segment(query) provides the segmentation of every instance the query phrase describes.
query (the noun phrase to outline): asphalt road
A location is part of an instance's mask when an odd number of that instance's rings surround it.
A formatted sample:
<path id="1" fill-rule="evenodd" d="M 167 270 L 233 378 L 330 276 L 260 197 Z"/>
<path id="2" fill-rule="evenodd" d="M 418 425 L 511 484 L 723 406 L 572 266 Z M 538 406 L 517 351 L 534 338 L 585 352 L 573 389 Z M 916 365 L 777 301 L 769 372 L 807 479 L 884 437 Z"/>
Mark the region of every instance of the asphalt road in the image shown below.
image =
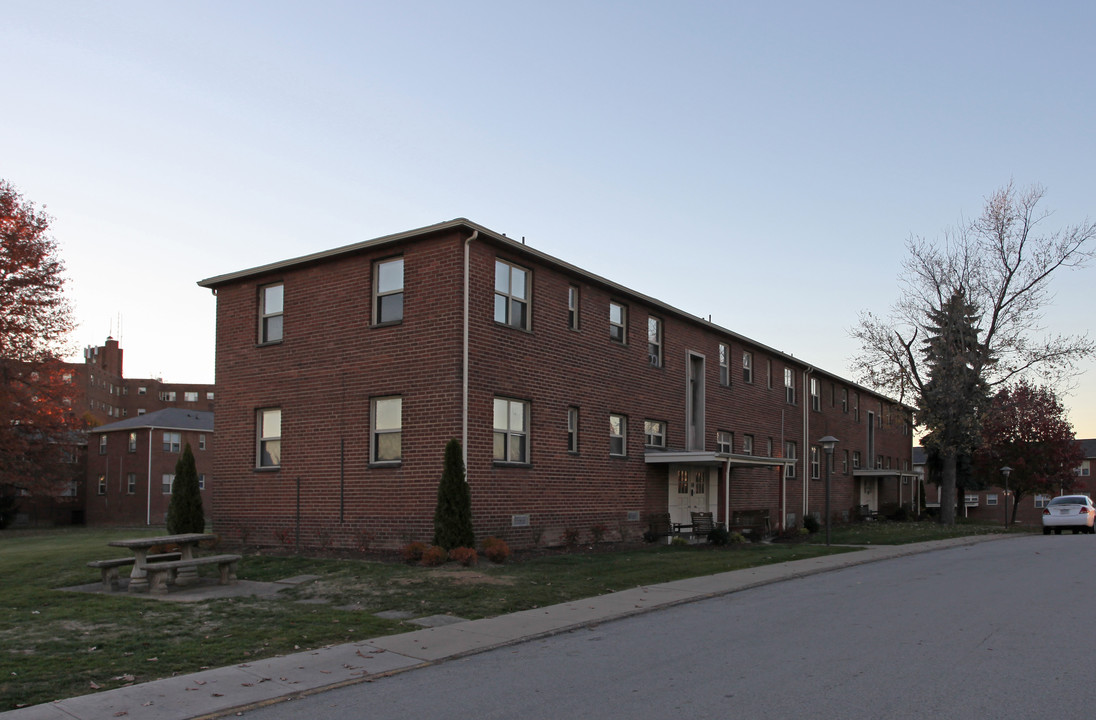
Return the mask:
<path id="1" fill-rule="evenodd" d="M 1061 536 L 1025 536 L 895 559 L 778 583 L 512 646 L 243 713 L 258 720 L 376 718 L 520 718 L 524 720 L 571 718 L 793 718 L 1072 718 L 1092 715 L 1095 696 L 1092 623 L 1096 583 L 1096 536 L 1066 534 Z"/>

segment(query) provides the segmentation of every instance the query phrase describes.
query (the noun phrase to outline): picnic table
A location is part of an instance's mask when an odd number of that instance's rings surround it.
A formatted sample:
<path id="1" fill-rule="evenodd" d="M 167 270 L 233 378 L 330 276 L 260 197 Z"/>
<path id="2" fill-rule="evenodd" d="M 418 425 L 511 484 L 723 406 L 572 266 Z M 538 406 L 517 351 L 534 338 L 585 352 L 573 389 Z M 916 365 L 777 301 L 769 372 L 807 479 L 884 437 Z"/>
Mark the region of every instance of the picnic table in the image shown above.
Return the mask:
<path id="1" fill-rule="evenodd" d="M 111 541 L 107 545 L 131 549 L 135 556 L 135 561 L 130 575 L 129 592 L 147 592 L 150 588 L 147 569 L 148 565 L 147 558 L 150 549 L 157 546 L 173 545 L 178 547 L 181 562 L 185 563 L 194 560 L 193 550 L 201 541 L 214 539 L 216 535 L 201 533 L 189 533 L 173 535 Z M 174 584 L 181 585 L 193 584 L 199 580 L 196 566 L 184 566 L 177 569 Z"/>

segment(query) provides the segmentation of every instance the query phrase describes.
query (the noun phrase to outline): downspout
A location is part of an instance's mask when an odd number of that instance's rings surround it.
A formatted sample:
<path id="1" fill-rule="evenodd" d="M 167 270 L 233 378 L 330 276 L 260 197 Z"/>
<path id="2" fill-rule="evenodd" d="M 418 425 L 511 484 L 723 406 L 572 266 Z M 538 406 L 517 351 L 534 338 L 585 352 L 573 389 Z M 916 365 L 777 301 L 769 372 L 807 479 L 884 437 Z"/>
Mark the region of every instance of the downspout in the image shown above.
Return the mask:
<path id="1" fill-rule="evenodd" d="M 725 470 L 725 481 L 724 504 L 724 527 L 730 528 L 729 500 L 731 469 L 731 459 L 728 457 L 726 461 Z"/>
<path id="2" fill-rule="evenodd" d="M 463 324 L 462 355 L 462 452 L 467 482 L 468 452 L 468 423 L 469 401 L 469 312 L 470 280 L 470 243 L 479 237 L 479 230 L 475 230 L 464 242 L 464 269 Z"/>
<path id="3" fill-rule="evenodd" d="M 146 525 L 151 526 L 151 513 L 152 477 L 151 473 L 152 447 L 152 440 L 153 430 L 150 426 L 148 429 L 149 434 L 148 449 L 147 476 L 146 511 Z"/>
<path id="4" fill-rule="evenodd" d="M 782 463 L 779 467 L 779 472 L 781 492 L 781 499 L 780 503 L 781 511 L 781 515 L 779 525 L 781 529 L 784 529 L 787 516 L 787 498 L 786 465 Z M 781 422 L 780 445 L 777 451 L 779 457 L 784 457 L 784 453 L 786 444 L 785 437 L 785 410 L 781 409 Z"/>
<path id="5" fill-rule="evenodd" d="M 813 368 L 808 366 L 803 373 L 802 403 L 803 407 L 803 440 L 801 453 L 804 461 L 801 463 L 803 483 L 803 517 L 805 521 L 809 508 L 809 483 L 810 477 L 809 458 L 810 448 L 809 421 L 810 406 L 809 395 L 809 377 L 813 372 Z"/>

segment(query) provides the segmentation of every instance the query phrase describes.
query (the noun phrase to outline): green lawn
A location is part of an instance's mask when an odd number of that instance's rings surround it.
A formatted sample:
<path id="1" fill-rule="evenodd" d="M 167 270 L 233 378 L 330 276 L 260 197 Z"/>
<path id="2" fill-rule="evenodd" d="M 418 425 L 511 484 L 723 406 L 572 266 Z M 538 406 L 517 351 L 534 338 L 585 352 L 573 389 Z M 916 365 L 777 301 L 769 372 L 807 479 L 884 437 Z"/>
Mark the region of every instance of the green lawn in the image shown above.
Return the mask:
<path id="1" fill-rule="evenodd" d="M 238 570 L 239 579 L 270 581 L 306 574 L 321 576 L 315 581 L 286 589 L 275 598 L 230 598 L 193 603 L 163 602 L 121 593 L 107 595 L 67 592 L 58 589 L 98 581 L 98 571 L 85 567 L 88 560 L 124 556 L 124 551 L 105 545 L 111 539 L 161 534 L 162 530 L 77 529 L 1 532 L 0 539 L 0 712 L 13 708 L 253 659 L 417 629 L 413 626 L 375 617 L 377 611 L 402 610 L 416 617 L 448 613 L 468 619 L 488 617 L 644 585 L 844 551 L 811 543 L 740 545 L 718 548 L 655 545 L 611 551 L 530 556 L 502 565 L 422 567 L 360 559 L 322 559 L 246 554 Z M 879 537 L 854 539 L 833 532 L 834 542 L 884 542 Z"/>

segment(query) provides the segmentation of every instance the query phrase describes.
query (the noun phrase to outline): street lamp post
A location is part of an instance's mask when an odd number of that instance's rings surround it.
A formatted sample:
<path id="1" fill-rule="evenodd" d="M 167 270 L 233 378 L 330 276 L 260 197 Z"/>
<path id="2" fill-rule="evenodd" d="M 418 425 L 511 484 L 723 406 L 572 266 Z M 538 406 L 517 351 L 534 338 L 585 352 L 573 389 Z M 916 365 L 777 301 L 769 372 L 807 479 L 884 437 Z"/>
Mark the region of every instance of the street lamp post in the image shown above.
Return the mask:
<path id="1" fill-rule="evenodd" d="M 1009 488 L 1008 479 L 1009 481 L 1009 476 L 1012 470 L 1009 466 L 1003 466 L 1000 470 L 1004 478 L 1005 484 L 1004 498 L 1005 514 L 1004 526 L 1007 528 L 1009 524 L 1008 508 Z"/>
<path id="2" fill-rule="evenodd" d="M 826 454 L 825 495 L 825 520 L 826 546 L 830 545 L 831 510 L 830 509 L 830 492 L 831 480 L 830 480 L 833 451 L 838 441 L 835 437 L 828 435 L 819 440 Z"/>

